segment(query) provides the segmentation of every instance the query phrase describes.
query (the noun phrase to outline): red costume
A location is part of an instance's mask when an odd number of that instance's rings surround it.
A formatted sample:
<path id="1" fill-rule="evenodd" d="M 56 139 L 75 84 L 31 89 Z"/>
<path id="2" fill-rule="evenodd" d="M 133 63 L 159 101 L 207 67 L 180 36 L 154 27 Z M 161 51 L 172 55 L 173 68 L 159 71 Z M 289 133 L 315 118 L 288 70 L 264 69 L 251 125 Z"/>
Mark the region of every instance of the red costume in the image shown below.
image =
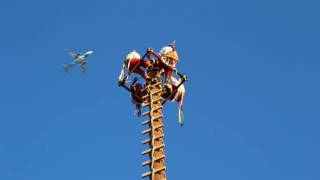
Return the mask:
<path id="1" fill-rule="evenodd" d="M 137 79 L 135 79 L 130 86 L 131 94 L 131 98 L 132 102 L 136 105 L 136 109 L 135 112 L 136 114 L 137 112 L 138 116 L 141 116 L 141 106 L 143 102 L 142 98 L 144 94 L 144 90 L 142 84 L 138 83 L 136 83 L 137 81 Z"/>
<path id="2" fill-rule="evenodd" d="M 154 67 L 160 69 L 158 70 L 163 71 L 164 75 L 165 78 L 168 79 L 171 77 L 172 72 L 174 69 L 175 68 L 174 65 L 171 65 L 171 66 L 167 64 L 164 63 L 161 58 L 160 55 L 152 51 L 151 53 L 157 58 L 157 60 L 154 66 Z"/>
<path id="3" fill-rule="evenodd" d="M 130 87 L 131 91 L 131 95 L 132 101 L 136 104 L 142 104 L 143 88 L 141 84 L 140 83 L 136 84 L 134 83 L 136 82 L 132 83 Z"/>
<path id="4" fill-rule="evenodd" d="M 171 62 L 167 60 L 166 63 L 160 55 L 156 53 L 150 48 L 148 48 L 147 52 L 142 58 L 138 57 L 131 58 L 127 60 L 126 65 L 127 66 L 129 70 L 129 74 L 134 73 L 141 75 L 145 80 L 147 76 L 147 72 L 140 68 L 146 68 L 150 66 L 151 65 L 151 61 L 150 59 L 146 59 L 145 61 L 145 57 L 152 55 L 156 57 L 156 61 L 155 62 L 154 67 L 163 73 L 165 78 L 169 80 L 172 73 L 172 72 L 175 68 L 175 63 L 171 63 Z"/>
<path id="5" fill-rule="evenodd" d="M 147 75 L 145 71 L 141 69 L 141 67 L 146 68 L 148 67 L 148 61 L 146 61 L 142 59 L 136 58 L 134 58 L 129 60 L 128 65 L 129 69 L 128 67 L 130 73 L 136 73 L 140 75 L 145 79 Z"/>

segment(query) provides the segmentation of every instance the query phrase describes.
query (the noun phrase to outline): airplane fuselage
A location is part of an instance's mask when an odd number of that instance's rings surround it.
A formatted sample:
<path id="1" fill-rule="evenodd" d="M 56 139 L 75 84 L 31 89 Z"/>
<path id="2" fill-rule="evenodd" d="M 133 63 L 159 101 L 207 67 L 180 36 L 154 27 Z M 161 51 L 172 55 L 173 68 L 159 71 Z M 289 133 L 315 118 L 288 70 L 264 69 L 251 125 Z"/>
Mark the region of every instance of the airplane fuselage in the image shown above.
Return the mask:
<path id="1" fill-rule="evenodd" d="M 79 64 L 83 64 L 85 61 L 85 56 L 84 55 L 80 55 L 76 57 L 74 61 L 74 63 Z"/>
<path id="2" fill-rule="evenodd" d="M 92 51 L 88 51 L 82 54 L 77 55 L 75 58 L 74 62 L 78 64 L 82 64 L 86 63 L 85 58 L 92 54 L 94 52 Z"/>
<path id="3" fill-rule="evenodd" d="M 85 72 L 85 64 L 87 64 L 87 61 L 85 61 L 87 57 L 93 53 L 93 51 L 88 51 L 82 54 L 77 53 L 73 51 L 68 51 L 69 55 L 70 55 L 75 58 L 74 59 L 71 63 L 67 64 L 63 64 L 62 66 L 65 71 L 68 72 L 69 68 L 73 67 L 74 65 L 79 64 L 80 66 L 81 71 L 84 72 Z"/>

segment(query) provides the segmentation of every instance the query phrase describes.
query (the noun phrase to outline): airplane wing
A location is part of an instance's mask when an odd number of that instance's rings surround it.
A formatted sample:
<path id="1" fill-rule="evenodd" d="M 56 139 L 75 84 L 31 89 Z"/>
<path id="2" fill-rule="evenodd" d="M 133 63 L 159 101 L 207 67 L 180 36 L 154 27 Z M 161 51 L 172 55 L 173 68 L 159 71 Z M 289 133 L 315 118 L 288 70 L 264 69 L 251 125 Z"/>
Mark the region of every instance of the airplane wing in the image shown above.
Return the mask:
<path id="1" fill-rule="evenodd" d="M 85 69 L 86 71 L 85 66 L 86 63 L 82 63 L 81 65 L 80 63 L 80 69 L 82 73 L 85 73 Z"/>
<path id="2" fill-rule="evenodd" d="M 86 57 L 92 54 L 94 52 L 92 51 L 88 51 L 83 54 L 85 57 Z"/>
<path id="3" fill-rule="evenodd" d="M 76 51 L 70 51 L 72 50 L 65 49 L 68 53 L 69 55 L 75 58 L 81 54 L 74 52 Z"/>

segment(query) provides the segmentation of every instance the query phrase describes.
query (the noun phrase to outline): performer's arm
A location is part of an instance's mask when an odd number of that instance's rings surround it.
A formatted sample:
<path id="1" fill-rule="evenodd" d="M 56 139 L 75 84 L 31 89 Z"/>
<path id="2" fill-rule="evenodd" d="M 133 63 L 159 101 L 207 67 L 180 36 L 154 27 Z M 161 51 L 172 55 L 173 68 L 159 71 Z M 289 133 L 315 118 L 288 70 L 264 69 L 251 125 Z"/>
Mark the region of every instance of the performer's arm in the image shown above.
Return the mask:
<path id="1" fill-rule="evenodd" d="M 154 51 L 152 48 L 147 48 L 147 54 L 149 54 L 154 56 L 158 59 L 156 60 L 161 60 L 161 59 L 160 55 L 155 52 Z"/>

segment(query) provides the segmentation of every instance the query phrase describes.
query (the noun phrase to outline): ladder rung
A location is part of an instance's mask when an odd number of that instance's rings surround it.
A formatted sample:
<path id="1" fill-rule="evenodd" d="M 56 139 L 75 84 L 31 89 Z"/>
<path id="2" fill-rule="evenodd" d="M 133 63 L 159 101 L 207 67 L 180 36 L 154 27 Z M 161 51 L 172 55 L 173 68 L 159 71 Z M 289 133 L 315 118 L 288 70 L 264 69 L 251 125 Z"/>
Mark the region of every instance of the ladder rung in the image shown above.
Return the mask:
<path id="1" fill-rule="evenodd" d="M 152 129 L 150 128 L 145 130 L 141 133 L 143 134 L 146 134 L 152 131 Z"/>
<path id="2" fill-rule="evenodd" d="M 154 140 L 156 140 L 160 138 L 163 138 L 164 136 L 164 134 L 161 134 L 161 135 L 154 138 Z"/>
<path id="3" fill-rule="evenodd" d="M 162 92 L 162 89 L 158 89 L 160 90 L 157 90 L 153 92 L 151 91 L 152 96 L 154 94 L 156 94 Z"/>
<path id="4" fill-rule="evenodd" d="M 166 169 L 165 165 L 164 167 L 159 168 L 154 170 L 154 173 L 159 173 L 157 172 L 162 171 Z"/>
<path id="5" fill-rule="evenodd" d="M 145 144 L 151 142 L 151 139 L 149 138 L 147 139 L 146 139 L 142 141 L 141 140 L 141 144 Z M 164 134 L 161 134 L 161 135 L 154 138 L 154 140 L 155 140 L 159 138 L 163 138 L 164 136 Z"/>
<path id="6" fill-rule="evenodd" d="M 142 113 L 142 116 L 146 116 L 146 115 L 150 114 L 150 111 L 145 111 L 147 112 Z"/>
<path id="7" fill-rule="evenodd" d="M 150 171 L 148 172 L 147 172 L 143 174 L 142 173 L 142 178 L 148 177 L 148 176 L 152 175 L 152 172 Z M 164 167 L 159 168 L 154 170 L 154 173 L 157 173 L 166 169 L 165 165 Z"/>
<path id="8" fill-rule="evenodd" d="M 160 97 L 154 100 L 151 101 L 153 102 L 161 101 L 162 98 Z"/>
<path id="9" fill-rule="evenodd" d="M 152 149 L 148 149 L 144 151 L 140 154 L 144 155 L 149 153 L 152 152 Z"/>
<path id="10" fill-rule="evenodd" d="M 165 155 L 162 155 L 157 158 L 153 158 L 155 159 L 152 161 L 157 161 L 161 159 L 164 159 L 165 157 Z M 144 161 L 142 164 L 142 166 L 145 166 L 151 163 L 151 160 L 146 160 L 148 161 Z"/>
<path id="11" fill-rule="evenodd" d="M 159 146 L 154 147 L 154 150 L 156 150 L 164 147 L 166 145 L 162 144 Z"/>
<path id="12" fill-rule="evenodd" d="M 162 155 L 157 158 L 154 158 L 154 162 L 155 161 L 165 158 L 165 155 Z"/>
<path id="13" fill-rule="evenodd" d="M 161 114 L 153 118 L 153 120 L 158 119 L 163 117 L 163 115 Z"/>
<path id="14" fill-rule="evenodd" d="M 147 139 L 146 139 L 142 141 L 141 140 L 141 144 L 145 144 L 151 142 L 151 139 L 149 138 Z"/>
<path id="15" fill-rule="evenodd" d="M 156 86 L 160 85 L 161 84 L 162 86 L 162 82 L 158 82 L 152 85 L 153 87 Z"/>
<path id="16" fill-rule="evenodd" d="M 149 176 L 153 173 L 149 172 L 145 172 L 147 173 L 142 174 L 142 178 L 144 178 Z"/>
<path id="17" fill-rule="evenodd" d="M 147 160 L 146 162 L 145 160 L 142 164 L 142 166 L 147 166 L 145 165 L 151 164 L 151 160 Z M 161 155 L 160 157 L 154 159 L 153 161 L 157 161 L 161 159 L 165 158 L 165 155 Z"/>
<path id="18" fill-rule="evenodd" d="M 155 140 L 159 138 L 163 138 L 164 136 L 164 134 L 161 134 L 161 135 L 154 138 Z"/>
<path id="19" fill-rule="evenodd" d="M 142 125 L 146 125 L 146 124 L 150 123 L 150 120 L 145 120 L 142 124 Z"/>
<path id="20" fill-rule="evenodd" d="M 162 108 L 162 105 L 160 105 L 156 108 L 155 108 L 151 110 L 156 111 Z M 147 112 L 142 113 L 142 116 L 145 116 L 150 114 L 150 111 L 145 111 Z"/>
<path id="21" fill-rule="evenodd" d="M 153 130 L 150 128 L 148 129 L 147 129 L 143 131 L 142 132 L 143 135 L 151 132 Z M 161 124 L 157 126 L 152 129 L 157 129 L 163 127 L 163 124 Z"/>
<path id="22" fill-rule="evenodd" d="M 161 105 L 157 106 L 159 107 L 152 109 L 155 111 L 159 110 L 160 108 L 161 110 L 163 106 Z"/>
<path id="23" fill-rule="evenodd" d="M 142 166 L 145 166 L 151 163 L 151 161 L 149 160 L 145 161 L 142 163 Z"/>
<path id="24" fill-rule="evenodd" d="M 141 154 L 144 155 L 152 152 L 152 149 L 146 149 L 148 150 L 144 150 Z M 159 146 L 154 147 L 154 150 L 157 150 L 164 147 L 166 145 L 162 144 Z"/>
<path id="25" fill-rule="evenodd" d="M 163 124 L 161 124 L 153 128 L 154 130 L 160 128 L 164 127 L 163 126 Z"/>
<path id="26" fill-rule="evenodd" d="M 145 99 L 149 97 L 149 94 L 142 96 L 142 99 Z"/>
<path id="27" fill-rule="evenodd" d="M 151 103 L 147 102 L 146 103 L 142 103 L 142 105 L 140 106 L 144 107 L 149 105 Z"/>

